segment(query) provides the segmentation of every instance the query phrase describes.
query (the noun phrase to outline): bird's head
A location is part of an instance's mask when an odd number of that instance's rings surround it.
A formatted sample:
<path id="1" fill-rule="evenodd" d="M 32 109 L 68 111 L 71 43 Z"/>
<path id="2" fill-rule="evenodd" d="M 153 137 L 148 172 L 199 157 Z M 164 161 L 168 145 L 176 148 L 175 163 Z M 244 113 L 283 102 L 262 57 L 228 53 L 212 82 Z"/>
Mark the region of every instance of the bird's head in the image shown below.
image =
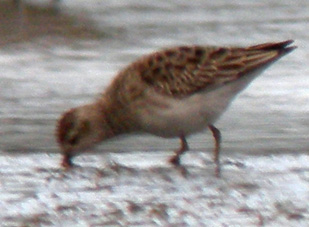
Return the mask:
<path id="1" fill-rule="evenodd" d="M 56 130 L 56 135 L 57 141 L 63 153 L 63 157 L 62 166 L 66 167 L 70 167 L 73 165 L 72 158 L 78 154 L 87 150 L 103 140 L 112 136 L 112 132 L 105 119 L 104 113 L 97 105 L 91 104 L 71 109 L 63 114 L 60 118 Z"/>

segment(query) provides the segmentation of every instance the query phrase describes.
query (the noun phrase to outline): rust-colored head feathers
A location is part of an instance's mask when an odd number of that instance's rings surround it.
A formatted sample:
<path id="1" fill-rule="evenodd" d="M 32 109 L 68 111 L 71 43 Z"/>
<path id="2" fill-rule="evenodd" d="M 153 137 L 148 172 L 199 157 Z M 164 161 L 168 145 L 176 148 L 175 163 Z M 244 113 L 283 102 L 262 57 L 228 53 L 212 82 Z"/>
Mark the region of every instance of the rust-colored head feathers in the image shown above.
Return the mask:
<path id="1" fill-rule="evenodd" d="M 57 141 L 62 150 L 64 156 L 62 164 L 63 166 L 68 167 L 72 165 L 71 158 L 80 152 L 90 148 L 99 142 L 106 138 L 110 137 L 110 131 L 108 126 L 104 118 L 104 113 L 98 104 L 91 104 L 71 109 L 64 113 L 59 120 L 57 126 L 56 131 L 56 135 Z"/>

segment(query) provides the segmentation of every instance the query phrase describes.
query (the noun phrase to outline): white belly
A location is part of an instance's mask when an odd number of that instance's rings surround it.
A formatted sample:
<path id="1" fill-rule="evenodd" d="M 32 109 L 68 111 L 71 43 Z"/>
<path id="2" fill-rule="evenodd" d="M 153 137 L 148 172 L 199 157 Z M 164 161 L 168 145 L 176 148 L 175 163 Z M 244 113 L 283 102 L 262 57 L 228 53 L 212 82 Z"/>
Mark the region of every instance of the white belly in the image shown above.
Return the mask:
<path id="1" fill-rule="evenodd" d="M 142 128 L 143 131 L 163 137 L 177 137 L 181 135 L 190 135 L 202 131 L 207 128 L 209 124 L 213 124 L 224 112 L 233 99 L 253 78 L 246 78 L 215 89 L 203 91 L 181 99 L 176 99 L 152 93 L 152 94 L 148 96 L 150 101 L 145 103 L 141 109 L 139 117 Z"/>

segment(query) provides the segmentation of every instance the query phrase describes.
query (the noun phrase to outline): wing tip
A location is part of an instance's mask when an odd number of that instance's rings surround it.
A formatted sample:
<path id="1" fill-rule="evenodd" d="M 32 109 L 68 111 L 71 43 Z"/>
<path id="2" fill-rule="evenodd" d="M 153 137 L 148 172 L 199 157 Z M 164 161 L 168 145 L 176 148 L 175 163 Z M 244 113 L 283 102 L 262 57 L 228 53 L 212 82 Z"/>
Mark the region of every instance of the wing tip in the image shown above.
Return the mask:
<path id="1" fill-rule="evenodd" d="M 290 39 L 285 41 L 272 43 L 265 43 L 257 45 L 256 45 L 249 47 L 249 49 L 262 50 L 276 50 L 284 52 L 282 53 L 287 53 L 297 48 L 297 46 L 290 46 L 293 42 L 294 44 L 294 40 Z"/>
<path id="2" fill-rule="evenodd" d="M 275 51 L 277 52 L 277 56 L 276 59 L 278 59 L 291 52 L 297 48 L 297 46 L 293 45 L 291 46 L 292 43 L 294 43 L 294 40 L 290 39 L 285 41 L 279 42 L 265 43 L 249 47 L 250 50 L 270 51 Z"/>
<path id="3" fill-rule="evenodd" d="M 294 40 L 286 40 L 288 41 L 284 41 L 280 43 L 278 43 L 279 45 L 278 47 L 279 55 L 284 55 L 289 53 L 297 48 L 297 46 L 293 45 L 291 46 L 292 43 L 294 43 Z"/>

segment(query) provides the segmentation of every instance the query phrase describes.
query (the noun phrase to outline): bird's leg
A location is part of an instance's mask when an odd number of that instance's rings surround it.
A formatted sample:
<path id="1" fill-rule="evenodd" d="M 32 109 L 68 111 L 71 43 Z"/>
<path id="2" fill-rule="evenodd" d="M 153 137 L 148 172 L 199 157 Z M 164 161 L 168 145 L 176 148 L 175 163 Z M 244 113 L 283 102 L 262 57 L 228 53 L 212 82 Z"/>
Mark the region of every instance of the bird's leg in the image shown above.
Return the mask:
<path id="1" fill-rule="evenodd" d="M 184 135 L 182 135 L 178 138 L 181 140 L 181 147 L 177 150 L 175 151 L 175 155 L 169 160 L 173 165 L 178 166 L 180 165 L 180 157 L 183 153 L 189 149 L 186 139 Z"/>
<path id="2" fill-rule="evenodd" d="M 220 152 L 221 134 L 219 130 L 215 126 L 211 125 L 208 126 L 212 133 L 215 140 L 215 147 L 213 152 L 214 154 L 214 161 L 216 165 L 216 175 L 219 176 L 220 174 L 220 162 L 219 158 Z"/>

